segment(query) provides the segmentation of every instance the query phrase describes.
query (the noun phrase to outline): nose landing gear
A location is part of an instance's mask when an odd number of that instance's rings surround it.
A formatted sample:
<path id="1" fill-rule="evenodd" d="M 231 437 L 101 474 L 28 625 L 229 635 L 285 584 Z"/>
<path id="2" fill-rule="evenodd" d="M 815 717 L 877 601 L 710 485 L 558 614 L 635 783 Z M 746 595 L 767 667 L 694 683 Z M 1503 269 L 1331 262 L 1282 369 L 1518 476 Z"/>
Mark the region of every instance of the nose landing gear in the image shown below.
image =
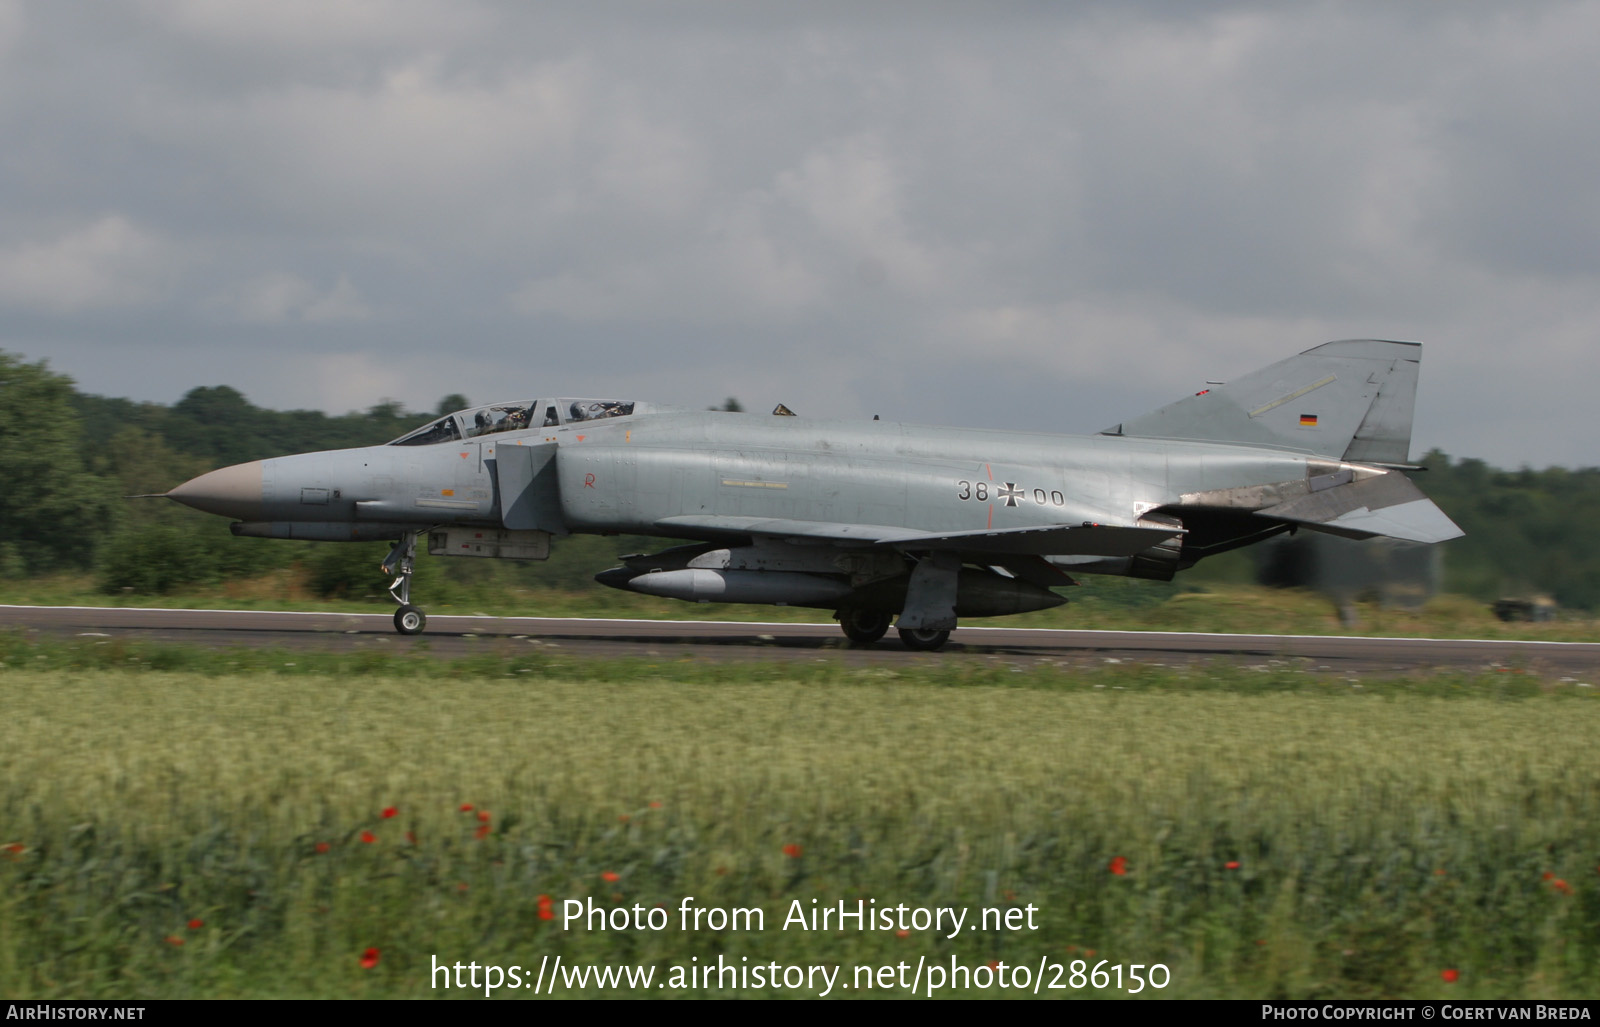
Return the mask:
<path id="1" fill-rule="evenodd" d="M 417 533 L 412 530 L 404 533 L 379 568 L 385 573 L 397 575 L 389 587 L 390 594 L 400 606 L 394 616 L 394 624 L 397 632 L 403 635 L 417 635 L 425 629 L 426 617 L 423 611 L 410 603 L 410 585 L 414 570 Z"/>

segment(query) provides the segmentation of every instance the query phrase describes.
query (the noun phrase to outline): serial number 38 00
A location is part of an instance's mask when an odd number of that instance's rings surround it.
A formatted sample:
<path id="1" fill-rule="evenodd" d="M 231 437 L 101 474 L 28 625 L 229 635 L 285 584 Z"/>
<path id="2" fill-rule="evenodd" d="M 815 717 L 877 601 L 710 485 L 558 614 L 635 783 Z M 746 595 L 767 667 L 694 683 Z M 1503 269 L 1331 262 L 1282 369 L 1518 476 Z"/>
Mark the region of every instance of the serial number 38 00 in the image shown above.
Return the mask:
<path id="1" fill-rule="evenodd" d="M 1007 481 L 1003 485 L 985 481 L 970 481 L 962 479 L 956 482 L 957 499 L 963 501 L 975 500 L 979 502 L 987 502 L 992 499 L 1005 502 L 1007 506 L 1015 506 L 1030 499 L 1037 505 L 1065 506 L 1064 494 L 1058 490 L 1047 491 L 1041 488 L 1028 489 Z"/>

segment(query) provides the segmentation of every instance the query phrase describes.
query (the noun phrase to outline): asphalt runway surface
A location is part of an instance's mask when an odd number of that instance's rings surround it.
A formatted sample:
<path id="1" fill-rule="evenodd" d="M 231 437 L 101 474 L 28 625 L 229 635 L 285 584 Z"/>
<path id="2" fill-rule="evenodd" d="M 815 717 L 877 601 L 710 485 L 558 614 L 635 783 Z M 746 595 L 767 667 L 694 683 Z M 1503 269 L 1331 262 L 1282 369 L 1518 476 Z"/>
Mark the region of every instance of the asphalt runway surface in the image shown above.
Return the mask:
<path id="1" fill-rule="evenodd" d="M 716 661 L 834 660 L 849 664 L 919 665 L 934 661 L 983 660 L 1026 665 L 1132 663 L 1167 666 L 1217 660 L 1253 667 L 1291 666 L 1315 672 L 1404 674 L 1440 670 L 1490 671 L 1513 669 L 1552 679 L 1600 684 L 1600 643 L 1292 635 L 1267 635 L 969 627 L 956 628 L 950 643 L 939 653 L 915 653 L 903 648 L 894 632 L 873 646 L 850 647 L 836 625 L 713 621 L 677 621 L 430 615 L 425 635 L 398 636 L 388 613 L 284 612 L 78 607 L 0 606 L 0 628 L 71 638 L 136 640 L 205 646 L 340 651 L 371 649 L 400 652 L 418 649 L 440 658 L 512 652 L 529 645 L 579 657 L 677 659 Z"/>

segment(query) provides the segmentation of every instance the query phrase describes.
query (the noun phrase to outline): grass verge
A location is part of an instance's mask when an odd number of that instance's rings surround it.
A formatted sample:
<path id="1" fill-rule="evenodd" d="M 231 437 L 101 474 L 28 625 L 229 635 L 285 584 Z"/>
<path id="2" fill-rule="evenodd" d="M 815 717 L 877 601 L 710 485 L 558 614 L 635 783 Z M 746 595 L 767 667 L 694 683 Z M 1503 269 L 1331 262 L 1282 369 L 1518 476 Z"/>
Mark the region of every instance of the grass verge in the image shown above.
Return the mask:
<path id="1" fill-rule="evenodd" d="M 1582 997 L 1600 987 L 1600 759 L 1592 744 L 1600 713 L 1591 689 L 1510 675 L 1359 682 L 1223 667 L 900 671 L 829 666 L 588 661 L 500 651 L 465 660 L 52 642 L 0 641 L 0 690 L 9 716 L 0 725 L 0 993 L 36 997 L 433 996 L 432 959 L 529 968 L 559 954 L 568 966 L 631 964 L 666 974 L 712 961 L 831 966 L 855 983 L 857 968 L 954 959 L 966 967 L 1164 963 L 1172 978 L 1160 995 L 1191 997 Z M 811 931 L 783 925 L 795 902 L 966 909 L 1033 912 L 1034 929 Z M 665 908 L 668 929 L 562 929 L 566 899 L 618 910 Z M 761 911 L 762 930 L 679 930 L 678 909 L 691 895 L 694 907 Z M 659 996 L 750 994 L 716 986 L 653 990 Z M 592 985 L 558 994 L 629 994 Z"/>

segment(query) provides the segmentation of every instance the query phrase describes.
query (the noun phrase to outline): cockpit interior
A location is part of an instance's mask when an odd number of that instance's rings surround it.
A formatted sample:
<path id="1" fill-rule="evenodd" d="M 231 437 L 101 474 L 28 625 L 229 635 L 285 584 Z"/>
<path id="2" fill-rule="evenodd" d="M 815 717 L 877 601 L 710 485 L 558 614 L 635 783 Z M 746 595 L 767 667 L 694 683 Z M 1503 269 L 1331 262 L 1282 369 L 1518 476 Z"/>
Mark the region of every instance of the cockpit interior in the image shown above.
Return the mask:
<path id="1" fill-rule="evenodd" d="M 634 401 L 569 397 L 549 400 L 527 400 L 495 403 L 455 412 L 439 418 L 388 443 L 397 446 L 416 446 L 437 444 L 533 427 L 557 427 L 562 425 L 632 415 L 637 405 Z"/>

